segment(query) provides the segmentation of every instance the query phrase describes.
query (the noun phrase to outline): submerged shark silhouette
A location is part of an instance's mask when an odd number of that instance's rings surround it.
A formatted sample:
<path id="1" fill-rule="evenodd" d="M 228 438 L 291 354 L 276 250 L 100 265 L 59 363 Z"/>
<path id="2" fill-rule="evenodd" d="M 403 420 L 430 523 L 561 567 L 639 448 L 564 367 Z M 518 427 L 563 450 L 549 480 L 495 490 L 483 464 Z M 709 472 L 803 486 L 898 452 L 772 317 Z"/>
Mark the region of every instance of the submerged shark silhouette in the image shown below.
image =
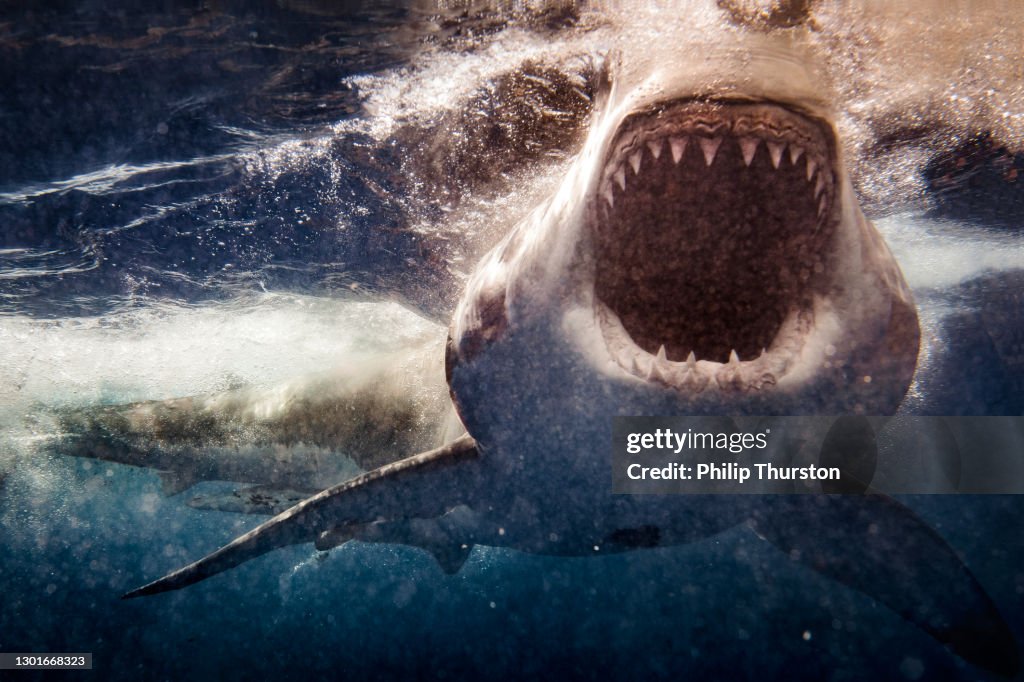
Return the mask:
<path id="1" fill-rule="evenodd" d="M 446 429 L 441 415 L 428 436 L 448 443 L 392 462 L 313 495 L 201 560 L 124 595 L 129 598 L 179 589 L 285 545 L 310 542 L 325 549 L 351 539 L 405 543 L 427 548 L 450 570 L 457 570 L 473 544 L 508 547 L 530 552 L 580 556 L 686 543 L 743 523 L 808 567 L 877 599 L 981 667 L 1010 675 L 1019 667 L 1015 641 L 996 608 L 950 547 L 909 510 L 882 496 L 616 496 L 608 484 L 609 419 L 617 415 L 892 414 L 900 404 L 914 373 L 919 337 L 915 308 L 898 266 L 855 200 L 829 108 L 804 60 L 766 38 L 736 47 L 710 47 L 703 65 L 681 72 L 665 54 L 643 65 L 614 63 L 584 146 L 555 195 L 538 208 L 481 261 L 461 296 L 444 349 L 434 339 L 435 359 L 412 371 L 437 396 L 443 357 L 452 406 L 461 423 Z M 113 408 L 65 419 L 81 455 L 100 446 L 115 450 L 133 432 L 141 443 L 166 427 L 244 419 L 268 428 L 289 428 L 315 405 L 318 390 L 308 383 L 286 410 L 261 416 L 253 396 Z M 406 404 L 351 391 L 341 383 L 326 391 L 338 405 L 357 405 L 357 423 L 397 423 Z M 359 428 L 342 437 L 358 443 Z"/>

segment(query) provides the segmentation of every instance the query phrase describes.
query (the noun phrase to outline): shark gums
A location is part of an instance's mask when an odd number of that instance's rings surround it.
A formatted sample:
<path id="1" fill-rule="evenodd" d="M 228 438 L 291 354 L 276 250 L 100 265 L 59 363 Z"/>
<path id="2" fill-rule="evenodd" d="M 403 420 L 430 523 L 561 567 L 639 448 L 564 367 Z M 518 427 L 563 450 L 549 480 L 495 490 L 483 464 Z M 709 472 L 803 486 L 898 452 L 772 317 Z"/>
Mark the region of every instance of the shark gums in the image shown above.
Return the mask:
<path id="1" fill-rule="evenodd" d="M 680 415 L 892 414 L 900 405 L 914 372 L 920 335 L 913 301 L 889 249 L 858 207 L 843 161 L 828 101 L 802 57 L 764 35 L 736 47 L 688 45 L 686 54 L 659 53 L 625 63 L 611 58 L 584 146 L 556 191 L 480 261 L 454 313 L 446 345 L 440 337 L 382 366 L 375 380 L 356 385 L 344 375 L 295 382 L 272 402 L 250 392 L 66 413 L 66 453 L 128 461 L 151 441 L 178 440 L 177 452 L 203 453 L 205 433 L 235 444 L 213 459 L 228 459 L 242 437 L 278 444 L 257 452 L 257 461 L 296 443 L 349 451 L 368 471 L 311 496 L 210 555 L 126 595 L 136 597 L 185 587 L 284 545 L 311 542 L 326 549 L 351 539 L 412 544 L 430 550 L 447 570 L 456 570 L 476 543 L 571 557 L 687 543 L 743 523 L 812 569 L 878 599 L 973 663 L 1007 674 L 1019 667 L 1014 639 L 991 601 L 947 544 L 906 508 L 882 496 L 615 496 L 609 486 L 609 421 L 614 415 Z M 279 488 L 318 489 L 317 465 L 279 456 L 261 480 L 252 471 L 187 462 L 181 475 L 263 481 Z M 373 436 L 398 429 L 415 434 L 396 452 L 378 453 L 387 438 Z M 414 414 L 407 396 L 414 389 L 431 396 L 424 414 Z M 174 456 L 130 463 L 175 469 Z M 445 444 L 415 455 L 418 444 Z M 192 480 L 169 483 L 173 492 Z"/>

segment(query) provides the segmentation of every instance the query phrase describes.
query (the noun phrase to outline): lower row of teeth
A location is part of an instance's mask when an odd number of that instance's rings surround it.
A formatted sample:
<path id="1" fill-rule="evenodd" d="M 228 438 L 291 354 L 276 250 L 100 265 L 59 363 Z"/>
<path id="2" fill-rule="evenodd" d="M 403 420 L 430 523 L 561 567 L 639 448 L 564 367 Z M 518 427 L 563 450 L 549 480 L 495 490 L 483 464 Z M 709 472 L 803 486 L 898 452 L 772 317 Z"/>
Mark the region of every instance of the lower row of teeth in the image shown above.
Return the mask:
<path id="1" fill-rule="evenodd" d="M 786 371 L 792 358 L 798 353 L 800 345 L 799 330 L 808 324 L 804 314 L 790 316 L 778 335 L 770 353 L 763 349 L 759 357 L 753 360 L 741 361 L 736 350 L 731 351 L 729 359 L 726 363 L 698 359 L 692 350 L 683 362 L 668 360 L 664 344 L 654 356 L 621 336 L 628 336 L 615 314 L 603 309 L 602 314 L 613 338 L 620 337 L 609 345 L 619 364 L 630 373 L 646 380 L 694 392 L 702 392 L 714 381 L 716 386 L 723 390 L 760 390 L 774 385 Z"/>
<path id="2" fill-rule="evenodd" d="M 654 160 L 658 160 L 668 145 L 674 164 L 679 164 L 687 147 L 694 142 L 700 146 L 707 168 L 711 166 L 723 141 L 723 137 L 676 136 L 649 140 L 611 171 L 607 171 L 601 187 L 601 195 L 610 207 L 614 207 L 615 198 L 612 188 L 614 182 L 623 192 L 627 189 L 628 168 L 632 169 L 632 176 L 639 176 L 647 149 Z M 806 161 L 806 177 L 808 184 L 816 179 L 814 187 L 814 198 L 819 200 L 818 215 L 822 215 L 827 208 L 826 187 L 826 172 L 817 172 L 824 167 L 823 160 L 806 153 L 803 147 L 794 143 L 763 141 L 770 157 L 773 167 L 779 169 L 788 147 L 790 165 L 794 165 L 803 157 Z M 746 166 L 750 166 L 762 142 L 761 138 L 753 137 L 735 138 L 741 150 Z"/>
<path id="3" fill-rule="evenodd" d="M 757 360 L 741 362 L 735 350 L 731 352 L 729 362 L 698 361 L 692 351 L 685 362 L 667 361 L 663 345 L 656 356 L 645 352 L 634 354 L 620 353 L 620 361 L 628 360 L 622 355 L 629 355 L 628 363 L 623 366 L 634 375 L 657 383 L 699 392 L 705 390 L 713 379 L 720 389 L 746 390 L 757 390 L 776 384 L 776 373 L 769 369 L 768 355 L 764 350 Z"/>

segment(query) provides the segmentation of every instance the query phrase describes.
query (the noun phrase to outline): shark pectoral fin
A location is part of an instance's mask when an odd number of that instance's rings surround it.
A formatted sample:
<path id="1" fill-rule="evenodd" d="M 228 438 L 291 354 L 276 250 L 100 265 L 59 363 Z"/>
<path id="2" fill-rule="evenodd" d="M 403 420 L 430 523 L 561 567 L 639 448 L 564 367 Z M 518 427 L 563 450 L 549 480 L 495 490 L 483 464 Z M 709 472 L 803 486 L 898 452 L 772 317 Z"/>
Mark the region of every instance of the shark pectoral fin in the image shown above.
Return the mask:
<path id="1" fill-rule="evenodd" d="M 471 465 L 479 456 L 475 441 L 466 435 L 448 445 L 389 464 L 328 489 L 303 501 L 202 559 L 122 596 L 130 598 L 179 589 L 231 568 L 270 551 L 288 545 L 314 541 L 324 531 L 346 524 L 366 524 L 378 518 L 404 518 L 437 516 L 463 501 L 473 491 L 477 469 Z"/>
<path id="2" fill-rule="evenodd" d="M 1019 671 L 1019 656 L 1014 636 L 987 594 L 946 542 L 911 511 L 894 500 L 880 495 L 848 496 L 796 495 L 773 497 L 753 521 L 755 531 L 795 559 L 818 572 L 878 600 L 950 647 L 960 657 L 981 667 L 1009 676 Z"/>
<path id="3" fill-rule="evenodd" d="M 190 488 L 198 482 L 196 477 L 187 473 L 175 471 L 158 471 L 161 487 L 161 493 L 168 497 L 176 495 Z"/>

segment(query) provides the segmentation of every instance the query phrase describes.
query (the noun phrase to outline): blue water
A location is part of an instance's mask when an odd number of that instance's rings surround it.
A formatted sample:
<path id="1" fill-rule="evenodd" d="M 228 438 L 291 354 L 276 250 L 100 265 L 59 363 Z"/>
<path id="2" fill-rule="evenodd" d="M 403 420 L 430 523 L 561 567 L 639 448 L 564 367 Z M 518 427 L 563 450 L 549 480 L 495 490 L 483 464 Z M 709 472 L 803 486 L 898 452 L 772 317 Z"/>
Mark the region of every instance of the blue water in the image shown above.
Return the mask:
<path id="1" fill-rule="evenodd" d="M 154 472 L 49 454 L 31 444 L 47 434 L 23 421 L 42 403 L 115 402 L 176 395 L 310 370 L 330 355 L 330 334 L 350 333 L 323 318 L 337 300 L 397 299 L 439 320 L 458 292 L 464 236 L 444 230 L 445 207 L 415 197 L 400 136 L 381 140 L 359 125 L 373 117 L 359 84 L 408 72 L 427 51 L 474 30 L 488 36 L 506 25 L 491 15 L 465 23 L 432 17 L 405 3 L 282 3 L 255 11 L 242 3 L 142 12 L 127 5 L 85 2 L 0 10 L 0 346 L 6 373 L 0 409 L 4 472 L 0 490 L 0 652 L 92 652 L 94 670 L 63 675 L 83 679 L 283 679 L 325 675 L 342 679 L 976 679 L 988 677 L 884 606 L 809 571 L 742 528 L 689 546 L 586 559 L 559 559 L 477 547 L 459 575 L 446 576 L 426 552 L 406 547 L 352 543 L 324 554 L 307 545 L 280 550 L 180 592 L 125 602 L 118 595 L 200 556 L 261 522 L 264 518 L 195 510 L 162 495 Z M 937 342 L 913 397 L 922 412 L 1021 414 L 1023 313 L 1011 302 L 1024 288 L 1024 261 L 950 283 L 910 276 Z M 952 496 L 907 500 L 961 555 L 1024 643 L 1024 498 Z M 973 254 L 997 242 L 1020 254 L 1019 227 L 1004 210 L 993 224 L 948 228 L 939 215 L 923 241 L 899 222 L 882 225 L 899 256 L 945 245 Z M 384 333 L 394 335 L 415 319 L 393 314 Z M 21 671 L 16 680 L 46 677 Z"/>
<path id="2" fill-rule="evenodd" d="M 223 296 L 241 287 L 313 291 L 332 275 L 339 290 L 351 279 L 370 287 L 419 252 L 406 227 L 407 217 L 387 194 L 397 171 L 386 159 L 375 165 L 361 160 L 359 135 L 340 136 L 314 160 L 269 168 L 260 153 L 286 143 L 300 145 L 327 135 L 330 126 L 360 113 L 360 93 L 345 77 L 399 66 L 420 48 L 416 14 L 384 2 L 340 18 L 311 11 L 225 9 L 147 13 L 97 2 L 64 9 L 12 11 L 3 42 L 3 125 L 0 134 L 0 216 L 4 237 L 5 279 L 0 308 L 46 316 L 102 313 L 140 297 L 195 302 Z M 368 191 L 369 185 L 382 186 L 385 193 Z"/>

